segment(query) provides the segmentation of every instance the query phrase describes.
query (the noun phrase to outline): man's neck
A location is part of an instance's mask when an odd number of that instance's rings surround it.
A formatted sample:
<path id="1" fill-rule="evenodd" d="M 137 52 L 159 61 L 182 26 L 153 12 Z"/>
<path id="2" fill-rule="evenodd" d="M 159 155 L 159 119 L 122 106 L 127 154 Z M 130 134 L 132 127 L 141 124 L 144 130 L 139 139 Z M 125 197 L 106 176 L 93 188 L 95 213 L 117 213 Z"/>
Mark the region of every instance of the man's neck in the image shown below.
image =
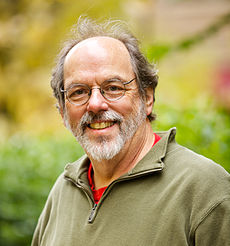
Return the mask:
<path id="1" fill-rule="evenodd" d="M 113 159 L 109 160 L 103 160 L 99 162 L 91 159 L 92 164 L 94 172 L 94 179 L 95 189 L 98 189 L 102 187 L 107 186 L 115 180 L 133 168 L 147 153 L 151 148 L 153 144 L 155 138 L 150 124 L 148 121 L 143 123 L 137 131 L 132 139 L 127 142 L 121 152 L 114 157 Z"/>

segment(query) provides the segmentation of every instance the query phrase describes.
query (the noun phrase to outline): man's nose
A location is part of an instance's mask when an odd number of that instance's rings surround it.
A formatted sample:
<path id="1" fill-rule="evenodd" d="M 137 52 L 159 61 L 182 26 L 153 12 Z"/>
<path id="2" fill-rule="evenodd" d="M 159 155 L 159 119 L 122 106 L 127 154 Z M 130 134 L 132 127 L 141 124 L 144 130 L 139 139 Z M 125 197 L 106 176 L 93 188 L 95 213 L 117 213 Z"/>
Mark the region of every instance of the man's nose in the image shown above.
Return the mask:
<path id="1" fill-rule="evenodd" d="M 102 95 L 99 88 L 92 88 L 90 97 L 87 104 L 87 111 L 95 113 L 97 113 L 101 111 L 105 111 L 108 110 L 108 105 L 105 99 Z"/>

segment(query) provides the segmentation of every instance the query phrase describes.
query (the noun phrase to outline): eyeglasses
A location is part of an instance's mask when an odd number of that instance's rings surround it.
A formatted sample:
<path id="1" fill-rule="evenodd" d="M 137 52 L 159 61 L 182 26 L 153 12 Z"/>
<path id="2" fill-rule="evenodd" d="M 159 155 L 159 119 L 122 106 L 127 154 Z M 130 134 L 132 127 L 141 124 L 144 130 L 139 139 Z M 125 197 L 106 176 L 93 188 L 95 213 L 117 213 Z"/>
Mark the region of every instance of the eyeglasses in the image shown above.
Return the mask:
<path id="1" fill-rule="evenodd" d="M 125 86 L 135 80 L 137 78 L 133 78 L 133 79 L 127 82 L 123 82 L 119 80 L 111 80 L 103 82 L 100 86 L 100 87 L 95 88 L 90 88 L 88 85 L 84 84 L 74 84 L 70 87 L 65 90 L 61 89 L 59 90 L 63 93 L 65 93 L 67 100 L 71 103 L 78 106 L 82 105 L 88 102 L 89 99 L 92 93 L 92 89 L 99 89 L 102 96 L 109 101 L 116 101 L 122 98 L 125 94 L 126 90 Z"/>

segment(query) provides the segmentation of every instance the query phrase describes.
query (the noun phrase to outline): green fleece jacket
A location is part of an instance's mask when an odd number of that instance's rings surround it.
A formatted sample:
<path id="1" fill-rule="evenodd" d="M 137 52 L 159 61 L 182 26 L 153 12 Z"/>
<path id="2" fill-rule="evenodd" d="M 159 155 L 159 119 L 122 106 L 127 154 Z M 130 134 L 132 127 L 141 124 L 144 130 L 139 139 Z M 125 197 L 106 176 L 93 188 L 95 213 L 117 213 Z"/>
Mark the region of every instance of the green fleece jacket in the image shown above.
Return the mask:
<path id="1" fill-rule="evenodd" d="M 167 132 L 157 132 L 161 139 L 133 169 L 109 185 L 98 204 L 94 204 L 93 196 L 88 183 L 87 174 L 89 159 L 85 156 L 74 163 L 66 166 L 65 171 L 58 179 L 50 193 L 34 234 L 32 246 L 85 246 L 89 245 L 106 246 L 114 245 L 119 246 L 183 246 L 187 245 L 212 246 L 230 246 L 230 175 L 221 167 L 210 160 L 191 151 L 179 145 L 174 141 L 176 129 L 172 129 Z"/>

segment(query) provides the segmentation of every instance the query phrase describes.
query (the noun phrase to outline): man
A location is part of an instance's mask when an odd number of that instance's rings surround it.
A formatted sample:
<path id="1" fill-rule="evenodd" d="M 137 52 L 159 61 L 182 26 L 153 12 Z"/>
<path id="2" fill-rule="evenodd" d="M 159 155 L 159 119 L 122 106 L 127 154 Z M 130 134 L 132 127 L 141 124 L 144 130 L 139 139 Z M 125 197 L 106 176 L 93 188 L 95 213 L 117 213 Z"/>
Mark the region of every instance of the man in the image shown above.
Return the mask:
<path id="1" fill-rule="evenodd" d="M 135 38 L 128 32 L 123 30 L 117 23 L 110 25 L 99 25 L 87 19 L 78 21 L 78 36 L 66 43 L 60 54 L 51 82 L 65 126 L 70 130 L 85 150 L 86 155 L 74 163 L 67 165 L 63 174 L 59 177 L 50 194 L 44 209 L 40 217 L 33 239 L 32 246 L 95 245 L 141 245 L 145 246 L 174 245 L 230 245 L 230 175 L 221 167 L 210 160 L 195 153 L 179 145 L 175 141 L 176 130 L 172 129 L 166 132 L 153 133 L 150 122 L 155 118 L 152 112 L 155 96 L 155 90 L 157 83 L 157 77 L 155 68 L 151 66 L 140 52 Z"/>

